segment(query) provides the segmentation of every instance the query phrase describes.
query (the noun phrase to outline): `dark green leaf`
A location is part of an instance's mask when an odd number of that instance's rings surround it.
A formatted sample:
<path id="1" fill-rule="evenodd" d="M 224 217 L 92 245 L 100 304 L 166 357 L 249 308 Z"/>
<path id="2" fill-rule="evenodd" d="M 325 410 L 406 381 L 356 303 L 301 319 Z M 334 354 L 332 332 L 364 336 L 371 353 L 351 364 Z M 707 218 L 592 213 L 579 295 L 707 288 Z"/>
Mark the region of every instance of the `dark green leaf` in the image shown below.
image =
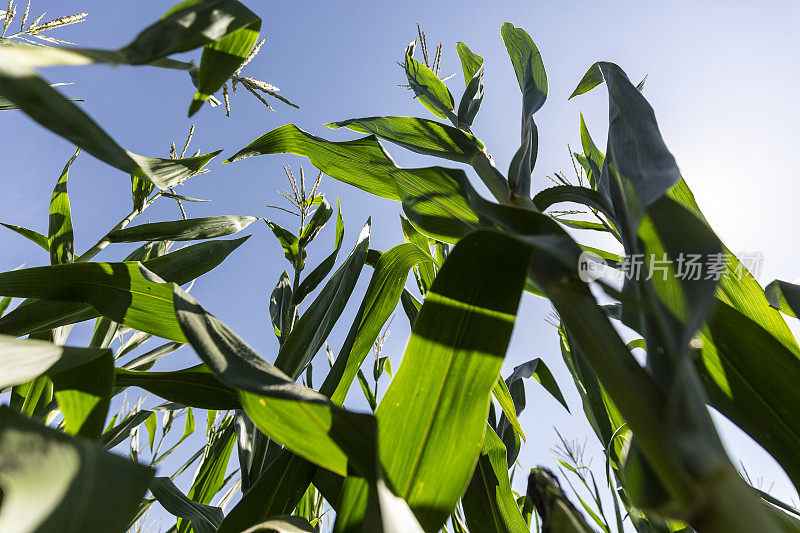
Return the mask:
<path id="1" fill-rule="evenodd" d="M 344 225 L 339 202 L 337 198 L 337 220 L 334 246 L 334 250 L 309 274 L 303 279 L 295 292 L 292 296 L 292 303 L 296 306 L 303 302 L 306 297 L 319 285 L 330 272 L 334 266 L 343 241 L 344 233 Z"/>
<path id="2" fill-rule="evenodd" d="M 418 100 L 424 106 L 437 117 L 457 122 L 454 112 L 454 99 L 444 82 L 432 71 L 426 66 L 416 61 L 407 50 L 404 67 L 407 79 Z"/>
<path id="3" fill-rule="evenodd" d="M 235 390 L 224 384 L 204 365 L 198 365 L 193 367 L 181 370 L 156 372 L 128 370 L 120 368 L 116 369 L 116 378 L 115 383 L 117 387 L 135 386 L 143 389 L 169 401 L 183 405 L 207 409 L 229 410 L 241 407 Z"/>
<path id="4" fill-rule="evenodd" d="M 3 472 L 0 484 L 3 494 L 0 516 L 0 530 L 9 531 L 124 531 L 134 514 L 152 479 L 153 470 L 104 451 L 87 441 L 74 438 L 31 421 L 13 412 L 7 406 L 0 406 L 0 468 Z"/>
<path id="5" fill-rule="evenodd" d="M 180 241 L 207 239 L 234 234 L 244 229 L 257 219 L 257 217 L 228 215 L 163 222 L 148 223 L 130 227 L 113 232 L 107 236 L 111 242 L 161 241 L 165 240 Z"/>
<path id="6" fill-rule="evenodd" d="M 476 154 L 484 149 L 483 143 L 471 134 L 448 125 L 431 120 L 419 118 L 392 116 L 385 117 L 370 117 L 354 119 L 327 124 L 328 127 L 335 128 L 344 127 L 362 133 L 371 134 L 415 152 L 435 156 L 460 162 L 469 163 Z"/>
<path id="7" fill-rule="evenodd" d="M 190 499 L 181 492 L 168 477 L 155 477 L 150 488 L 153 495 L 169 514 L 190 520 L 194 531 L 198 533 L 215 533 L 222 522 L 224 517 L 222 510 L 218 507 L 201 504 Z"/>
<path id="8" fill-rule="evenodd" d="M 772 307 L 779 310 L 788 316 L 797 318 L 800 314 L 800 286 L 779 280 L 775 280 L 766 287 L 765 291 L 767 299 Z"/>
<path id="9" fill-rule="evenodd" d="M 290 319 L 289 315 L 290 305 L 292 297 L 291 282 L 286 271 L 284 271 L 279 280 L 270 297 L 269 306 L 269 312 L 271 321 L 273 325 L 276 337 L 283 343 L 283 332 L 287 331 L 287 327 Z"/>

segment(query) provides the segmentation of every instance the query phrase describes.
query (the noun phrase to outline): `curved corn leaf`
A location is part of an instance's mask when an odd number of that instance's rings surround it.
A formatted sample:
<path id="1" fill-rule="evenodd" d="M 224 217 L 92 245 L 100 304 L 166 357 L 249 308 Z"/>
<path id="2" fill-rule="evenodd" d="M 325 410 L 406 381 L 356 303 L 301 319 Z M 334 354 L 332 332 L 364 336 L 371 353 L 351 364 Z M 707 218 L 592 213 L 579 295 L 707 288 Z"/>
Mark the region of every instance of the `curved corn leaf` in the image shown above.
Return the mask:
<path id="1" fill-rule="evenodd" d="M 282 247 L 286 259 L 299 270 L 303 269 L 306 256 L 306 251 L 301 246 L 298 237 L 288 230 L 271 221 L 266 220 L 266 223 Z"/>
<path id="2" fill-rule="evenodd" d="M 108 352 L 104 349 L 92 348 L 76 348 L 57 345 L 52 343 L 33 339 L 14 339 L 0 334 L 0 376 L 0 389 L 28 382 L 45 373 L 53 374 L 70 370 L 90 362 Z"/>
<path id="3" fill-rule="evenodd" d="M 215 533 L 224 518 L 222 510 L 218 507 L 203 504 L 193 501 L 181 492 L 168 477 L 155 477 L 150 488 L 153 495 L 166 511 L 175 516 L 190 520 L 194 531 L 198 533 Z"/>
<path id="4" fill-rule="evenodd" d="M 185 338 L 174 320 L 171 288 L 161 279 L 139 263 L 73 263 L 46 267 L 37 267 L 8 272 L 0 273 L 0 294 L 30 298 L 87 304 L 95 308 L 97 312 L 118 323 L 175 341 L 186 342 Z"/>
<path id="5" fill-rule="evenodd" d="M 209 314 L 191 296 L 175 286 L 175 313 L 181 328 L 200 357 L 223 383 L 239 390 L 241 402 L 248 415 L 260 430 L 301 457 L 341 475 L 346 475 L 350 467 L 373 479 L 375 470 L 374 417 L 349 412 L 333 404 L 324 396 L 297 384 L 277 368 L 264 360 L 215 317 Z"/>
<path id="6" fill-rule="evenodd" d="M 448 125 L 431 120 L 420 118 L 393 116 L 385 117 L 366 117 L 331 123 L 325 125 L 334 129 L 344 127 L 357 132 L 374 135 L 379 138 L 389 141 L 412 151 L 465 163 L 469 163 L 476 154 L 482 151 L 484 147 L 483 143 L 471 134 Z"/>
<path id="7" fill-rule="evenodd" d="M 428 237 L 419 232 L 402 214 L 400 218 L 402 231 L 407 241 L 415 244 L 424 251 L 430 251 L 430 246 Z M 432 284 L 436 274 L 435 266 L 441 266 L 434 262 L 426 262 L 417 265 L 415 268 L 419 276 L 420 288 L 421 294 L 425 294 Z"/>
<path id="8" fill-rule="evenodd" d="M 105 451 L 85 440 L 75 438 L 36 423 L 14 412 L 8 406 L 0 406 L 0 466 L 3 472 L 0 481 L 4 498 L 0 506 L 0 529 L 11 531 L 124 531 L 134 514 L 153 477 L 153 470 Z M 89 508 L 94 511 L 88 513 L 84 511 Z"/>
<path id="9" fill-rule="evenodd" d="M 458 42 L 456 48 L 463 70 L 465 86 L 468 86 L 470 82 L 480 69 L 484 61 L 483 57 L 472 52 L 466 44 L 462 42 Z"/>
<path id="10" fill-rule="evenodd" d="M 218 410 L 237 409 L 241 407 L 236 391 L 223 383 L 204 365 L 199 365 L 181 370 L 157 372 L 129 370 L 121 368 L 116 368 L 115 387 L 126 387 L 133 386 L 141 388 L 166 400 L 183 405 L 205 409 Z"/>
<path id="11" fill-rule="evenodd" d="M 215 238 L 236 233 L 244 229 L 257 219 L 257 217 L 228 215 L 163 222 L 149 223 L 132 226 L 110 233 L 107 238 L 112 242 L 163 241 L 167 240 L 176 241 L 183 241 Z"/>
<path id="12" fill-rule="evenodd" d="M 779 280 L 775 280 L 767 286 L 765 290 L 766 297 L 772 307 L 779 310 L 788 316 L 796 318 L 800 315 L 800 286 Z"/>
<path id="13" fill-rule="evenodd" d="M 537 208 L 543 212 L 556 203 L 567 202 L 578 203 L 597 210 L 606 216 L 611 221 L 615 221 L 614 209 L 607 198 L 596 191 L 585 187 L 566 185 L 559 185 L 561 186 L 550 187 L 541 191 L 534 196 L 533 201 Z"/>
<path id="14" fill-rule="evenodd" d="M 324 197 L 320 197 L 320 201 L 317 208 L 311 218 L 302 229 L 300 233 L 300 242 L 302 246 L 304 246 L 311 242 L 319 233 L 333 214 L 333 209 Z"/>
<path id="15" fill-rule="evenodd" d="M 508 178 L 509 186 L 514 194 L 524 197 L 530 197 L 530 178 L 537 158 L 538 148 L 538 130 L 533 119 L 534 113 L 540 109 L 546 100 L 548 89 L 547 78 L 540 52 L 526 31 L 507 22 L 501 27 L 501 34 L 516 74 L 518 83 L 523 95 L 522 110 L 521 145 L 513 157 L 509 167 Z"/>
<path id="16" fill-rule="evenodd" d="M 71 165 L 80 152 L 78 148 L 73 156 L 67 162 L 59 178 L 51 197 L 49 212 L 49 222 L 48 245 L 50 252 L 51 261 L 53 265 L 73 262 L 74 257 L 73 232 L 70 205 L 67 189 L 67 184 L 69 169 Z"/>
<path id="17" fill-rule="evenodd" d="M 49 252 L 49 242 L 47 236 L 33 230 L 11 224 L 0 222 L 0 224 L 9 229 L 30 240 Z"/>
<path id="18" fill-rule="evenodd" d="M 210 241 L 189 246 L 173 252 L 144 261 L 143 265 L 166 281 L 182 284 L 186 283 L 215 268 L 231 253 L 250 237 L 243 237 L 238 239 Z M 56 327 L 98 317 L 98 312 L 89 306 L 64 300 L 55 301 L 33 300 L 26 300 L 15 309 L 0 319 L 0 333 L 8 334 L 17 336 L 35 331 L 51 329 Z"/>
<path id="19" fill-rule="evenodd" d="M 464 514 L 468 527 L 475 531 L 499 533 L 525 533 L 529 531 L 515 500 L 509 482 L 505 447 L 492 428 L 488 426 L 485 433 L 482 449 L 472 478 L 462 498 Z"/>
<path id="20" fill-rule="evenodd" d="M 114 381 L 114 359 L 110 351 L 105 351 L 100 356 L 80 366 L 51 375 L 55 396 L 64 419 L 64 428 L 66 433 L 94 440 L 98 440 L 103 430 L 110 403 Z"/>
<path id="21" fill-rule="evenodd" d="M 459 128 L 470 128 L 480 108 L 484 94 L 483 79 L 484 72 L 483 67 L 484 58 L 474 53 L 462 42 L 458 42 L 456 47 L 463 69 L 466 88 L 460 101 L 457 115 Z"/>
<path id="22" fill-rule="evenodd" d="M 291 282 L 286 271 L 284 271 L 279 280 L 270 297 L 269 306 L 269 312 L 274 331 L 281 344 L 284 342 L 283 332 L 286 331 L 289 323 L 289 313 L 292 296 L 291 286 Z"/>
<path id="23" fill-rule="evenodd" d="M 444 82 L 432 71 L 426 66 L 418 62 L 412 57 L 413 49 L 406 49 L 404 68 L 407 79 L 419 102 L 437 117 L 457 122 L 457 119 L 453 113 L 454 109 L 454 99 Z"/>

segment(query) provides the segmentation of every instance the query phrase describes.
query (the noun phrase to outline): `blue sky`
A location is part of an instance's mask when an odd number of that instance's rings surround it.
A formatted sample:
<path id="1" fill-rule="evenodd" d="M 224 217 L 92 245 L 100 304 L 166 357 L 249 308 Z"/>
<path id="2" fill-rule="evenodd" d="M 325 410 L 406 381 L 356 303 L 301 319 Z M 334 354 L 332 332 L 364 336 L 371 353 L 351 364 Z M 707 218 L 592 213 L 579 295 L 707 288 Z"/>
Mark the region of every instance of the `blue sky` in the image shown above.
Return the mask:
<path id="1" fill-rule="evenodd" d="M 540 141 L 533 191 L 549 186 L 545 175 L 560 170 L 572 175 L 566 143 L 578 148 L 578 117 L 581 110 L 598 145 L 604 147 L 607 122 L 606 96 L 603 88 L 571 101 L 566 99 L 591 63 L 603 59 L 619 63 L 635 82 L 648 74 L 645 94 L 655 109 L 661 130 L 708 219 L 731 250 L 763 253 L 762 285 L 777 277 L 791 281 L 800 276 L 794 244 L 798 238 L 795 151 L 800 142 L 800 108 L 796 103 L 799 5 L 791 2 L 685 2 L 402 2 L 249 2 L 245 2 L 262 17 L 266 45 L 244 73 L 277 85 L 301 110 L 274 101 L 272 113 L 241 89 L 232 98 L 232 118 L 207 107 L 190 120 L 185 115 L 193 90 L 185 73 L 145 68 L 116 67 L 54 68 L 43 73 L 50 82 L 77 82 L 63 92 L 87 102 L 79 104 L 125 148 L 144 155 L 166 155 L 171 141 L 181 144 L 191 124 L 197 125 L 192 147 L 209 151 L 223 148 L 226 157 L 269 129 L 291 122 L 318 135 L 341 140 L 354 135 L 324 128 L 326 122 L 373 115 L 432 116 L 398 85 L 405 79 L 396 63 L 421 22 L 430 47 L 443 40 L 442 73 L 457 73 L 447 84 L 457 99 L 464 87 L 455 42 L 463 41 L 486 59 L 486 97 L 473 129 L 503 170 L 519 144 L 520 93 L 498 30 L 504 20 L 527 29 L 542 52 L 549 79 L 549 100 L 536 116 Z M 525 470 L 537 464 L 553 465 L 554 425 L 567 439 L 588 439 L 587 453 L 600 465 L 603 453 L 584 421 L 572 381 L 561 360 L 555 329 L 544 321 L 550 305 L 526 295 L 503 373 L 534 357 L 542 357 L 558 379 L 572 411 L 570 415 L 532 382 L 528 386 L 528 407 L 521 420 L 529 437 L 520 459 Z M 247 229 L 254 236 L 215 271 L 198 280 L 192 294 L 271 361 L 277 349 L 267 315 L 267 296 L 288 263 L 262 221 Z M 3 112 L 2 121 L 3 184 L 0 188 L 0 219 L 46 232 L 48 203 L 53 185 L 74 148 L 17 112 Z M 210 165 L 214 172 L 191 179 L 179 193 L 214 200 L 210 204 L 188 204 L 190 217 L 229 214 L 267 216 L 289 227 L 295 222 L 287 215 L 265 208 L 281 201 L 275 190 L 286 188 L 281 165 L 312 167 L 295 156 L 264 156 L 221 167 L 221 157 Z M 82 252 L 131 210 L 128 176 L 83 154 L 74 164 L 69 183 L 77 250 Z M 88 20 L 57 35 L 87 47 L 118 48 L 171 5 L 151 0 L 132 2 L 35 0 L 31 11 L 55 16 L 86 11 Z M 330 200 L 341 199 L 346 227 L 345 248 L 352 248 L 363 221 L 373 216 L 372 247 L 384 250 L 402 241 L 398 205 L 325 178 L 322 189 Z M 720 420 L 729 451 L 780 498 L 797 498 L 781 470 L 750 441 Z M 0 270 L 47 263 L 46 253 L 9 231 L 0 231 Z M 399 309 L 384 352 L 398 363 L 408 334 L 406 318 Z M 369 278 L 366 270 L 348 310 L 329 341 L 337 352 Z M 139 222 L 178 219 L 177 206 L 164 200 L 146 212 Z M 165 369 L 194 365 L 196 356 L 186 348 L 159 363 Z M 312 264 L 329 252 L 333 229 L 328 228 L 309 250 Z M 390 146 L 390 153 L 403 165 L 443 164 Z M 120 246 L 107 249 L 98 259 L 120 260 L 131 248 Z M 352 388 L 350 404 L 364 408 L 357 386 Z M 519 473 L 514 484 L 520 489 L 525 476 Z M 81 341 L 80 328 L 71 341 Z"/>

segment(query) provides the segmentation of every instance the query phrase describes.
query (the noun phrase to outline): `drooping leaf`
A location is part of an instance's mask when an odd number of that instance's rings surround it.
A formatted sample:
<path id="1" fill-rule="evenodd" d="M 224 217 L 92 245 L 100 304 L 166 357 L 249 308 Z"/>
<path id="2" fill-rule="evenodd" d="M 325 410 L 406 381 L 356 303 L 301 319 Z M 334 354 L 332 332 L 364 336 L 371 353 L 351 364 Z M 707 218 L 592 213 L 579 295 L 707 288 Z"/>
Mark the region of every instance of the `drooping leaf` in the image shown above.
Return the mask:
<path id="1" fill-rule="evenodd" d="M 129 227 L 109 233 L 108 237 L 111 242 L 165 241 L 163 240 L 183 241 L 215 238 L 236 233 L 244 229 L 257 219 L 257 217 L 229 215 L 180 220 L 165 222 L 147 223 Z"/>
<path id="2" fill-rule="evenodd" d="M 768 285 L 765 290 L 766 296 L 771 306 L 789 316 L 797 318 L 800 314 L 800 286 L 779 280 L 775 280 Z"/>
<path id="3" fill-rule="evenodd" d="M 74 240 L 70 204 L 67 190 L 68 170 L 80 152 L 79 148 L 66 164 L 59 178 L 51 197 L 49 212 L 49 222 L 48 245 L 50 251 L 51 261 L 53 265 L 73 262 Z"/>
<path id="4" fill-rule="evenodd" d="M 153 470 L 104 451 L 87 441 L 75 438 L 43 426 L 15 413 L 8 406 L 0 406 L 0 469 L 3 473 L 0 479 L 4 499 L 0 505 L 0 529 L 10 531 L 123 531 L 134 514 L 153 477 Z"/>
<path id="5" fill-rule="evenodd" d="M 166 281 L 184 284 L 215 268 L 231 253 L 250 237 L 244 237 L 238 239 L 209 241 L 186 247 L 171 253 L 145 260 L 143 265 Z M 0 333 L 19 336 L 34 331 L 45 330 L 98 317 L 97 311 L 88 305 L 65 300 L 52 301 L 36 300 L 26 300 L 15 309 L 0 319 Z"/>
<path id="6" fill-rule="evenodd" d="M 88 348 L 76 348 L 60 346 L 52 343 L 33 339 L 15 339 L 5 336 L 0 336 L 0 368 L 2 369 L 0 381 L 0 389 L 25 383 L 43 374 L 63 372 L 90 362 L 108 351 L 102 349 Z"/>
<path id="7" fill-rule="evenodd" d="M 375 425 L 372 416 L 352 413 L 332 404 L 324 396 L 298 384 L 274 366 L 265 361 L 222 323 L 206 311 L 190 296 L 176 287 L 175 310 L 179 324 L 195 350 L 201 358 L 222 382 L 239 390 L 241 402 L 248 415 L 260 430 L 301 457 L 341 475 L 346 475 L 350 467 L 366 476 L 374 478 L 375 461 Z"/>
<path id="8" fill-rule="evenodd" d="M 474 156 L 484 148 L 483 143 L 471 134 L 448 125 L 431 120 L 420 118 L 392 116 L 385 117 L 370 117 L 354 119 L 326 124 L 333 129 L 344 127 L 357 132 L 374 135 L 379 138 L 389 141 L 412 151 L 465 163 L 469 163 Z"/>
<path id="9" fill-rule="evenodd" d="M 73 263 L 46 267 L 37 267 L 8 272 L 0 273 L 0 294 L 12 296 L 85 304 L 92 306 L 101 314 L 121 324 L 179 342 L 187 342 L 174 319 L 171 288 L 158 277 L 139 263 Z"/>
<path id="10" fill-rule="evenodd" d="M 135 386 L 143 389 L 162 398 L 179 404 L 198 408 L 224 410 L 241 408 L 236 391 L 223 383 L 204 365 L 198 365 L 186 369 L 160 372 L 128 370 L 120 368 L 116 369 L 115 383 L 117 387 Z"/>
<path id="11" fill-rule="evenodd" d="M 181 492 L 168 477 L 155 477 L 150 488 L 153 495 L 166 511 L 175 516 L 190 520 L 193 530 L 198 533 L 215 533 L 224 518 L 223 512 L 219 507 L 202 504 L 192 500 Z"/>

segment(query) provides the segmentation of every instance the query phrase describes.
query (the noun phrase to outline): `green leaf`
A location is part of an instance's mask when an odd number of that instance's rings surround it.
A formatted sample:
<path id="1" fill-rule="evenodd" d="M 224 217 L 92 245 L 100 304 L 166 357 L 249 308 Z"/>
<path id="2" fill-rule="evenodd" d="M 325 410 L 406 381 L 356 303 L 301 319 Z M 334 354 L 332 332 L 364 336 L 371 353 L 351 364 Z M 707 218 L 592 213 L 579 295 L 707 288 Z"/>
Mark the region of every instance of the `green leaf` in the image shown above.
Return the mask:
<path id="1" fill-rule="evenodd" d="M 354 288 L 365 261 L 369 244 L 371 221 L 367 221 L 352 252 L 345 262 L 329 280 L 299 320 L 297 320 L 291 332 L 285 339 L 277 355 L 275 366 L 281 369 L 294 378 L 297 378 L 321 347 L 342 312 Z"/>
<path id="2" fill-rule="evenodd" d="M 283 332 L 287 331 L 287 327 L 290 319 L 289 315 L 290 305 L 292 297 L 291 282 L 286 271 L 284 271 L 279 280 L 271 295 L 269 303 L 269 311 L 270 317 L 276 336 L 282 344 L 284 339 Z"/>
<path id="3" fill-rule="evenodd" d="M 581 112 L 580 117 L 580 132 L 581 142 L 585 157 L 591 162 L 590 167 L 591 171 L 588 172 L 590 181 L 595 189 L 600 178 L 600 169 L 602 169 L 605 158 L 605 156 L 594 143 L 590 135 Z"/>
<path id="4" fill-rule="evenodd" d="M 285 258 L 299 270 L 303 269 L 306 256 L 306 251 L 301 246 L 298 237 L 290 231 L 271 221 L 267 220 L 265 221 L 281 245 L 284 251 Z"/>
<path id="5" fill-rule="evenodd" d="M 153 470 L 104 451 L 87 441 L 69 436 L 31 421 L 13 412 L 6 406 L 0 406 L 0 468 L 4 474 L 0 477 L 3 499 L 0 508 L 0 529 L 11 531 L 124 531 L 134 514 L 152 479 Z"/>
<path id="6" fill-rule="evenodd" d="M 194 531 L 198 533 L 215 533 L 223 520 L 224 516 L 221 508 L 215 506 L 205 505 L 191 500 L 180 491 L 168 477 L 155 477 L 150 488 L 153 495 L 166 511 L 175 516 L 190 520 Z"/>
<path id="7" fill-rule="evenodd" d="M 352 413 L 332 404 L 323 395 L 299 385 L 274 366 L 265 361 L 222 323 L 203 309 L 192 297 L 175 286 L 175 313 L 182 329 L 199 356 L 224 384 L 238 389 L 242 405 L 255 425 L 265 434 L 301 457 L 341 475 L 346 475 L 350 467 L 374 479 L 375 459 L 375 424 L 372 416 Z"/>
<path id="8" fill-rule="evenodd" d="M 481 447 L 492 389 L 497 380 L 510 337 L 529 259 L 528 252 L 511 246 L 507 237 L 480 232 L 463 239 L 453 250 L 430 290 L 415 325 L 400 366 L 377 411 L 379 453 L 386 477 L 400 497 L 406 500 L 425 530 L 437 530 L 446 520 L 468 483 Z"/>
<path id="9" fill-rule="evenodd" d="M 122 442 L 130 436 L 134 430 L 147 420 L 154 411 L 142 409 L 131 413 L 121 422 L 115 426 L 105 430 L 101 437 L 101 443 L 104 449 L 109 450 L 113 448 Z"/>
<path id="10" fill-rule="evenodd" d="M 258 39 L 261 25 L 261 19 L 238 2 L 224 2 L 230 6 L 236 6 L 236 10 L 228 14 L 239 28 L 232 31 L 220 40 L 208 44 L 204 47 L 197 77 L 197 91 L 191 103 L 188 114 L 190 117 L 199 110 L 205 100 L 215 92 L 238 70 L 250 53 Z"/>
<path id="11" fill-rule="evenodd" d="M 315 269 L 303 279 L 295 292 L 292 296 L 292 304 L 298 306 L 319 285 L 330 272 L 334 266 L 343 241 L 344 233 L 344 225 L 339 202 L 337 198 L 337 216 L 334 249 Z"/>
<path id="12" fill-rule="evenodd" d="M 469 82 L 465 91 L 463 94 L 459 104 L 457 116 L 459 128 L 466 129 L 471 128 L 474 121 L 481 106 L 484 94 L 484 87 L 483 83 L 484 69 L 482 64 L 477 72 Z"/>
<path id="13" fill-rule="evenodd" d="M 131 188 L 133 209 L 140 212 L 144 207 L 146 200 L 153 191 L 155 187 L 153 183 L 145 179 L 132 175 L 131 176 Z"/>
<path id="14" fill-rule="evenodd" d="M 541 467 L 532 469 L 528 481 L 527 495 L 531 498 L 539 515 L 542 519 L 542 531 L 548 531 L 568 533 L 593 533 L 594 531 L 588 524 L 582 515 L 564 494 L 554 474 L 546 469 Z"/>
<path id="15" fill-rule="evenodd" d="M 462 66 L 464 77 L 465 86 L 467 86 L 483 65 L 484 61 L 483 57 L 472 52 L 466 44 L 462 42 L 458 42 L 456 48 Z"/>
<path id="16" fill-rule="evenodd" d="M 235 390 L 223 383 L 203 364 L 181 370 L 156 372 L 150 371 L 140 371 L 117 368 L 116 373 L 115 386 L 120 387 L 136 386 L 167 400 L 183 405 L 206 409 L 213 409 L 224 410 L 242 408 Z"/>
<path id="17" fill-rule="evenodd" d="M 548 91 L 547 78 L 540 52 L 526 31 L 507 22 L 501 28 L 501 34 L 516 74 L 519 86 L 523 94 L 522 115 L 521 146 L 512 158 L 508 174 L 509 187 L 513 193 L 526 198 L 530 196 L 530 177 L 537 158 L 538 148 L 538 130 L 533 119 L 533 114 L 541 108 L 546 99 Z"/>
<path id="18" fill-rule="evenodd" d="M 49 210 L 49 223 L 48 244 L 52 265 L 68 263 L 72 263 L 74 258 L 73 233 L 70 205 L 67 189 L 68 172 L 71 165 L 80 152 L 78 148 L 73 156 L 67 162 L 52 193 Z"/>
<path id="19" fill-rule="evenodd" d="M 416 61 L 411 55 L 407 48 L 404 67 L 407 79 L 419 102 L 437 117 L 457 122 L 454 112 L 454 99 L 444 82 L 432 71 L 426 66 Z"/>
<path id="20" fill-rule="evenodd" d="M 174 312 L 172 308 L 172 291 L 169 285 L 139 263 L 73 263 L 46 267 L 37 267 L 8 272 L 0 273 L 0 293 L 11 296 L 87 304 L 95 308 L 101 315 L 126 326 L 179 342 L 187 342 L 174 319 Z"/>
<path id="21" fill-rule="evenodd" d="M 314 465 L 283 449 L 279 455 L 261 474 L 256 482 L 249 488 L 240 501 L 228 514 L 219 529 L 219 533 L 237 533 L 272 516 L 290 514 L 306 490 L 318 468 Z"/>
<path id="22" fill-rule="evenodd" d="M 556 203 L 569 202 L 581 204 L 599 211 L 607 217 L 613 222 L 615 220 L 614 209 L 609 200 L 597 191 L 585 187 L 561 185 L 545 189 L 536 194 L 533 199 L 534 203 L 539 210 L 543 212 Z"/>
<path id="23" fill-rule="evenodd" d="M 474 474 L 462 498 L 464 514 L 468 527 L 475 531 L 502 533 L 525 532 L 529 531 L 514 498 L 509 481 L 505 447 L 492 428 L 487 426 L 481 451 Z"/>
<path id="24" fill-rule="evenodd" d="M 779 280 L 775 280 L 765 288 L 766 297 L 772 307 L 779 310 L 788 316 L 796 318 L 800 315 L 800 286 Z"/>
<path id="25" fill-rule="evenodd" d="M 134 226 L 112 232 L 107 236 L 111 242 L 170 241 L 183 241 L 214 238 L 236 233 L 244 229 L 257 219 L 257 217 L 228 215 L 222 216 L 206 217 L 165 222 L 147 223 Z"/>
<path id="26" fill-rule="evenodd" d="M 26 238 L 30 240 L 49 252 L 49 242 L 47 236 L 30 229 L 6 223 L 0 222 L 0 224 Z"/>
<path id="27" fill-rule="evenodd" d="M 484 147 L 483 143 L 471 134 L 448 125 L 431 120 L 420 118 L 393 116 L 385 117 L 370 117 L 353 119 L 327 124 L 327 126 L 334 129 L 344 127 L 357 132 L 374 135 L 379 138 L 389 141 L 412 151 L 426 155 L 430 155 L 460 162 L 469 163 L 475 155 L 482 151 Z"/>
<path id="28" fill-rule="evenodd" d="M 415 244 L 424 251 L 429 252 L 430 248 L 428 237 L 419 232 L 405 217 L 401 216 L 401 227 L 404 235 L 407 241 Z M 435 271 L 434 266 L 437 262 L 425 262 L 418 265 L 417 268 L 422 284 L 422 294 L 425 294 L 432 284 L 435 277 Z"/>
<path id="29" fill-rule="evenodd" d="M 232 415 L 228 416 L 214 429 L 194 478 L 192 485 L 187 495 L 189 500 L 205 505 L 209 504 L 214 496 L 223 488 L 225 481 L 225 476 L 229 460 L 236 442 L 236 433 Z M 185 521 L 178 519 L 178 531 L 189 531 L 188 525 Z"/>
<path id="30" fill-rule="evenodd" d="M 504 415 L 513 428 L 514 431 L 524 440 L 525 436 L 516 414 L 515 403 L 505 381 L 500 377 L 492 390 L 494 396 L 500 405 Z"/>
<path id="31" fill-rule="evenodd" d="M 147 260 L 142 264 L 150 270 L 166 281 L 184 284 L 215 268 L 231 253 L 250 237 L 228 240 L 216 240 L 188 246 L 177 251 Z M 60 326 L 95 318 L 99 315 L 96 310 L 84 304 L 60 301 L 26 300 L 13 311 L 0 318 L 0 333 L 20 335 L 34 331 L 51 329 Z"/>
<path id="32" fill-rule="evenodd" d="M 0 45 L 0 95 L 14 102 L 24 112 L 41 125 L 59 135 L 104 162 L 129 174 L 148 180 L 161 189 L 172 187 L 200 172 L 203 168 L 219 151 L 204 155 L 174 160 L 142 156 L 123 149 L 83 111 L 36 75 L 34 71 L 15 62 L 13 58 L 6 55 L 8 50 Z"/>
<path id="33" fill-rule="evenodd" d="M 391 199 L 400 199 L 392 178 L 389 173 L 398 169 L 373 136 L 341 142 L 332 142 L 306 132 L 289 123 L 262 135 L 225 161 L 229 163 L 253 156 L 278 153 L 290 153 L 308 157 L 313 165 L 330 176 L 379 196 Z"/>
<path id="34" fill-rule="evenodd" d="M 522 383 L 523 379 L 533 378 L 541 384 L 543 388 L 569 412 L 569 408 L 562 394 L 558 385 L 549 369 L 546 365 L 540 358 L 537 358 L 515 367 L 511 375 L 506 379 L 509 389 L 514 389 L 517 382 Z M 516 399 L 514 403 L 518 403 Z"/>
<path id="35" fill-rule="evenodd" d="M 247 529 L 244 533 L 257 533 L 261 532 L 270 533 L 315 533 L 317 530 L 304 518 L 297 516 L 290 516 L 276 516 Z"/>
<path id="36" fill-rule="evenodd" d="M 0 335 L 0 380 L 0 389 L 22 384 L 34 379 L 42 374 L 64 372 L 90 362 L 106 353 L 111 354 L 107 350 L 92 348 L 77 348 L 61 346 L 48 342 L 32 339 L 13 339 L 6 336 Z"/>
<path id="37" fill-rule="evenodd" d="M 333 214 L 333 210 L 329 203 L 322 197 L 318 206 L 311 218 L 301 230 L 300 239 L 301 246 L 304 246 L 311 242 L 319 233 Z"/>
<path id="38" fill-rule="evenodd" d="M 95 440 L 99 439 L 104 427 L 114 384 L 114 358 L 108 350 L 98 357 L 80 366 L 52 375 L 54 394 L 64 417 L 65 433 Z"/>
<path id="39" fill-rule="evenodd" d="M 412 243 L 406 243 L 394 247 L 382 255 L 375 265 L 375 270 L 361 305 L 336 361 L 319 390 L 337 404 L 343 404 L 348 391 L 360 368 L 384 325 L 395 310 L 410 269 L 415 265 L 434 261 L 430 255 Z"/>

